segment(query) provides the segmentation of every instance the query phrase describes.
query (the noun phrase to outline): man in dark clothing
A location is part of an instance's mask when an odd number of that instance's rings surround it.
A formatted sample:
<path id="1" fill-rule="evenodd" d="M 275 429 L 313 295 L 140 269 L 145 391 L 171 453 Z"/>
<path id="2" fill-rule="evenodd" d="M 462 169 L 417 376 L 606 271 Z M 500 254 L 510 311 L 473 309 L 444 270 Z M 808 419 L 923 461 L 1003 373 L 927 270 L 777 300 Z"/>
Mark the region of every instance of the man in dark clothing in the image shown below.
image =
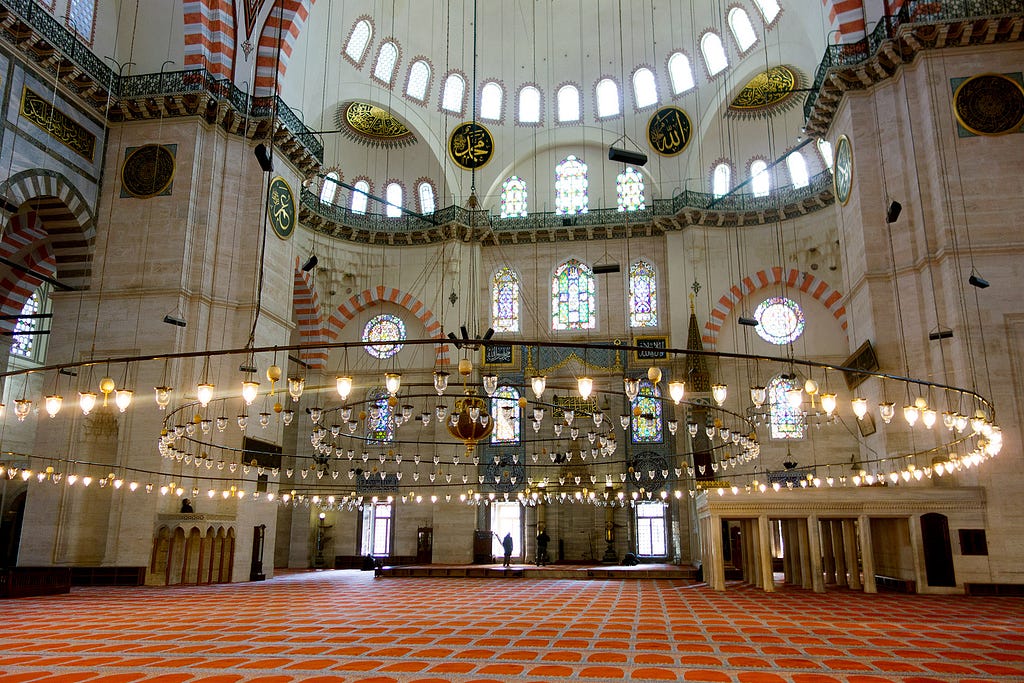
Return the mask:
<path id="1" fill-rule="evenodd" d="M 547 548 L 550 538 L 543 527 L 537 537 L 537 541 L 536 562 L 537 566 L 544 566 L 548 561 Z"/>
<path id="2" fill-rule="evenodd" d="M 513 540 L 511 533 L 507 533 L 502 542 L 504 553 L 504 560 L 503 567 L 510 567 L 510 561 L 513 550 Z"/>

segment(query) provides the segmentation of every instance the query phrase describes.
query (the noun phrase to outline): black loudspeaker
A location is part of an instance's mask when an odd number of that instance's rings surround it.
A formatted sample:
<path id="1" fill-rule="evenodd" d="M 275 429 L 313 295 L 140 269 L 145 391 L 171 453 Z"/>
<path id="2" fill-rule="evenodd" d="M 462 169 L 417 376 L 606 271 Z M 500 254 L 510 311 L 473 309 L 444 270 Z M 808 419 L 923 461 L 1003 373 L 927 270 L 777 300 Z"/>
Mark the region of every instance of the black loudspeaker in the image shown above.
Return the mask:
<path id="1" fill-rule="evenodd" d="M 758 325 L 758 321 L 753 318 L 742 316 L 740 316 L 738 320 L 738 324 L 742 326 L 746 326 L 755 327 Z"/>
<path id="2" fill-rule="evenodd" d="M 262 170 L 267 173 L 273 172 L 274 168 L 272 158 L 272 152 L 265 144 L 261 143 L 254 148 L 254 154 Z"/>
<path id="3" fill-rule="evenodd" d="M 969 278 L 969 284 L 977 288 L 982 289 L 989 287 L 990 283 L 982 277 L 975 274 L 971 274 Z"/>
<path id="4" fill-rule="evenodd" d="M 310 256 L 308 260 L 302 265 L 301 270 L 304 272 L 310 272 L 316 267 L 318 263 L 318 259 L 315 254 Z"/>
<path id="5" fill-rule="evenodd" d="M 612 147 L 609 147 L 608 154 L 608 160 L 625 163 L 637 166 L 644 166 L 647 162 L 648 158 L 645 154 L 641 152 Z"/>
<path id="6" fill-rule="evenodd" d="M 888 208 L 886 216 L 886 222 L 890 224 L 895 223 L 898 219 L 902 210 L 902 205 L 897 201 L 892 201 Z"/>
<path id="7" fill-rule="evenodd" d="M 595 265 L 591 271 L 595 274 L 603 274 L 618 273 L 621 269 L 619 264 L 615 263 L 605 264 Z"/>

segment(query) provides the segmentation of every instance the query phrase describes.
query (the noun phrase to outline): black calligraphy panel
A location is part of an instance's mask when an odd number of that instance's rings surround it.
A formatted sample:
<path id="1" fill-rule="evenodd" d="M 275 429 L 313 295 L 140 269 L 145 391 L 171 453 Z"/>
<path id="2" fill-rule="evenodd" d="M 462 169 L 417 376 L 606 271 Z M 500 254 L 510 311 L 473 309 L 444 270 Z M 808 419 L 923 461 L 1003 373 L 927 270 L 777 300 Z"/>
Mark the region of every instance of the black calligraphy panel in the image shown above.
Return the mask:
<path id="1" fill-rule="evenodd" d="M 492 158 L 494 150 L 494 141 L 490 132 L 482 125 L 472 122 L 467 122 L 459 125 L 451 133 L 448 144 L 449 154 L 454 163 L 466 170 L 473 170 L 483 167 Z"/>
<path id="2" fill-rule="evenodd" d="M 663 156 L 675 156 L 683 152 L 690 142 L 692 135 L 692 125 L 690 119 L 685 111 L 675 106 L 667 106 L 660 109 L 653 114 L 648 124 L 648 141 L 654 151 Z"/>
<path id="3" fill-rule="evenodd" d="M 294 230 L 297 219 L 294 196 L 290 187 L 285 179 L 279 176 L 271 181 L 267 207 L 268 217 L 275 233 L 280 239 L 288 239 Z"/>

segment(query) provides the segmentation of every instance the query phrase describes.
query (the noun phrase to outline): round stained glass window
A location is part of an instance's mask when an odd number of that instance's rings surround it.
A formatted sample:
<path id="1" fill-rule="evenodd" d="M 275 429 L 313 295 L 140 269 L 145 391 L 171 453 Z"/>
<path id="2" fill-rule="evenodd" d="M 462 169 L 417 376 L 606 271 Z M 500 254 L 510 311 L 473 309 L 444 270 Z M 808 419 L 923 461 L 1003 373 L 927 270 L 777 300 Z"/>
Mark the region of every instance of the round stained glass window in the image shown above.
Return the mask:
<path id="1" fill-rule="evenodd" d="M 781 345 L 793 342 L 802 334 L 805 324 L 805 319 L 801 307 L 795 302 L 785 297 L 772 297 L 759 304 L 754 313 L 754 317 L 757 321 L 756 331 L 761 338 L 770 343 Z"/>
<path id="2" fill-rule="evenodd" d="M 382 344 L 374 342 L 387 342 L 402 341 L 406 339 L 406 329 L 402 320 L 394 315 L 384 314 L 375 317 L 366 324 L 362 337 L 362 341 L 368 344 L 363 348 L 373 357 L 383 359 L 392 357 L 402 349 L 403 344 Z"/>

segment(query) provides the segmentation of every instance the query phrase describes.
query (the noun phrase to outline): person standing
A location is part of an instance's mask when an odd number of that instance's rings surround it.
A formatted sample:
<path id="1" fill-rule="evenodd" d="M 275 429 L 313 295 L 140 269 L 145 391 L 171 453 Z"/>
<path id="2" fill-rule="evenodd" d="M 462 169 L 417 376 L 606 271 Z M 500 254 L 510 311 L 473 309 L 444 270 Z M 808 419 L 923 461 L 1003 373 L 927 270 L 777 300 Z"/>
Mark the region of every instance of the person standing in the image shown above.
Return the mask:
<path id="1" fill-rule="evenodd" d="M 510 562 L 513 549 L 513 540 L 511 533 L 507 533 L 503 539 L 502 544 L 504 552 L 504 560 L 503 567 L 510 567 Z"/>
<path id="2" fill-rule="evenodd" d="M 537 541 L 536 562 L 537 566 L 543 566 L 547 564 L 548 560 L 547 548 L 550 538 L 544 527 L 541 527 L 540 531 L 537 537 Z"/>

